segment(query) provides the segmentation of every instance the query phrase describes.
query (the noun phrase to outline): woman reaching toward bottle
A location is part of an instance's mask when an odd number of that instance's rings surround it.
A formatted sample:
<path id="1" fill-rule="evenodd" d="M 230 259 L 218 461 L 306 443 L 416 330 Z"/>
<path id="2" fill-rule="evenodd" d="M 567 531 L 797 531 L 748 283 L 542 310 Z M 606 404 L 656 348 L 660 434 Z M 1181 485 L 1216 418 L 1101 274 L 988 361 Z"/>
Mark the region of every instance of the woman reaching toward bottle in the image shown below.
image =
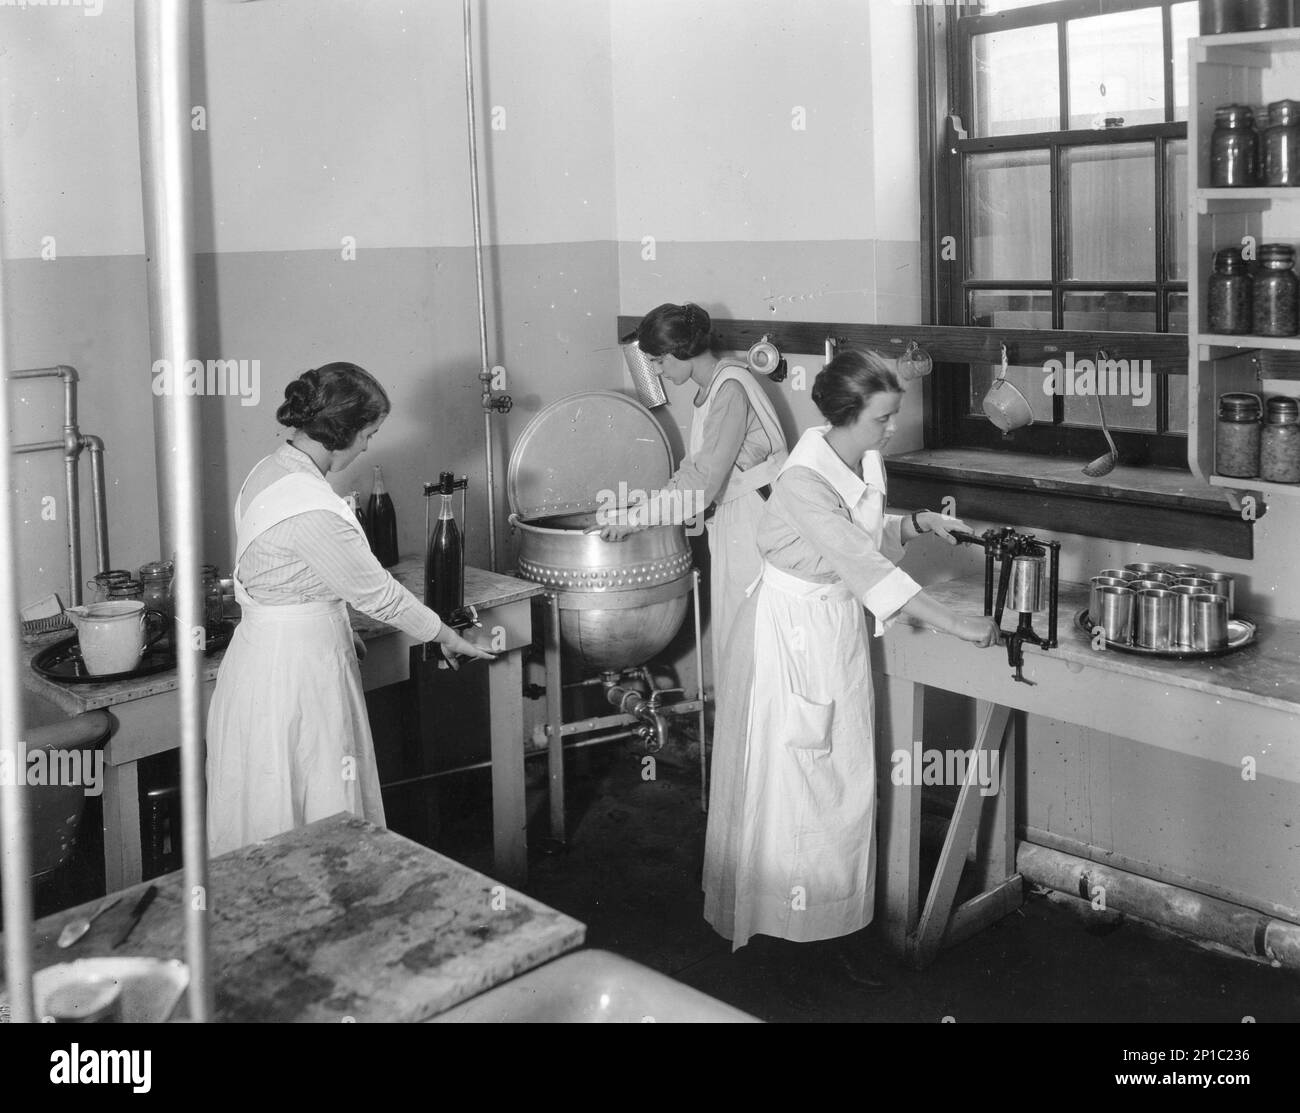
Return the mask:
<path id="1" fill-rule="evenodd" d="M 371 374 L 351 363 L 333 363 L 306 372 L 288 386 L 276 420 L 294 430 L 288 442 L 252 468 L 236 501 L 235 593 L 243 615 L 221 665 L 207 720 L 208 838 L 212 856 L 346 810 L 382 827 L 384 814 L 372 740 L 346 603 L 425 642 L 438 642 L 448 660 L 461 656 L 491 660 L 494 656 L 467 641 L 393 579 L 375 558 L 354 513 L 326 482 L 328 473 L 344 471 L 367 447 L 391 410 L 387 394 Z"/>

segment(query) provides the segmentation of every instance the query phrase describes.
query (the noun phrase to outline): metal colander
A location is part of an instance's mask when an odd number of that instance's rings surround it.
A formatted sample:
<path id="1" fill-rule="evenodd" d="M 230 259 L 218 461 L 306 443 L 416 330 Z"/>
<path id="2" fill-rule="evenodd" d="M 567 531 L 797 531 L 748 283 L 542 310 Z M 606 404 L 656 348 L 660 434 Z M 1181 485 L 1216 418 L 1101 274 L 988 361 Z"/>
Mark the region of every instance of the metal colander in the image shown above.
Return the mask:
<path id="1" fill-rule="evenodd" d="M 638 399 L 646 408 L 654 408 L 667 403 L 667 398 L 660 379 L 650 358 L 641 350 L 634 334 L 624 338 L 622 342 L 623 355 L 631 376 Z"/>

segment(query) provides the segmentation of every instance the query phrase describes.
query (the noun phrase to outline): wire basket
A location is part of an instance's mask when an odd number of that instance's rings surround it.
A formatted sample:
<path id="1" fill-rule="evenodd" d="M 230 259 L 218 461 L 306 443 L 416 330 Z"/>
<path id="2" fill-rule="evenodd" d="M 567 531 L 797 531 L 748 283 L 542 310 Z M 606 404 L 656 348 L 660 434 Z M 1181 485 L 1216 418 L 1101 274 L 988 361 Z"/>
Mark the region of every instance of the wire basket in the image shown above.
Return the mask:
<path id="1" fill-rule="evenodd" d="M 21 631 L 23 636 L 35 636 L 72 629 L 72 623 L 65 613 L 38 619 L 24 620 L 21 624 Z"/>

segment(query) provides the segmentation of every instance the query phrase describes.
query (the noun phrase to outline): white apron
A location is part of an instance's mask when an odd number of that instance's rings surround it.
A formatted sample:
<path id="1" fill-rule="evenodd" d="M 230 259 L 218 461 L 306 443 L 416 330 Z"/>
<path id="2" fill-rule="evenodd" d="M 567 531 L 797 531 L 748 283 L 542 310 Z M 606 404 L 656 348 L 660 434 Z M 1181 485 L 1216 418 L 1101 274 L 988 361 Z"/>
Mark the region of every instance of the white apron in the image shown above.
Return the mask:
<path id="1" fill-rule="evenodd" d="M 772 455 L 745 471 L 735 465 L 720 493 L 713 513 L 706 521 L 710 558 L 710 637 L 715 678 L 721 666 L 722 653 L 735 618 L 745 598 L 746 589 L 760 572 L 763 562 L 756 543 L 758 521 L 765 503 L 757 490 L 774 483 L 787 456 L 786 443 L 772 404 L 745 364 L 730 360 L 720 360 L 703 404 L 694 408 L 688 450 L 693 456 L 703 449 L 705 423 L 718 390 L 727 380 L 740 383 L 774 449 Z"/>
<path id="2" fill-rule="evenodd" d="M 873 918 L 875 875 L 875 786 L 874 711 L 866 610 L 843 583 L 822 584 L 804 581 L 765 562 L 754 607 L 752 679 L 747 708 L 721 709 L 723 718 L 715 751 L 704 869 L 705 919 L 738 950 L 756 933 L 802 942 L 841 937 L 866 927 Z M 883 492 L 869 486 L 852 511 L 853 522 L 883 544 Z M 785 467 L 812 465 L 797 448 Z M 883 484 L 883 469 L 867 468 L 867 477 Z M 739 734 L 737 746 L 721 735 Z"/>
<path id="3" fill-rule="evenodd" d="M 253 539 L 280 522 L 309 510 L 332 510 L 360 531 L 357 518 L 322 478 L 295 472 L 270 484 L 241 517 L 242 488 L 236 503 L 237 545 L 234 587 L 243 614 L 220 668 L 207 720 L 208 838 L 212 856 L 346 810 L 382 827 L 385 822 L 374 750 L 346 605 L 341 599 L 272 606 L 256 603 L 242 586 L 237 564 Z"/>

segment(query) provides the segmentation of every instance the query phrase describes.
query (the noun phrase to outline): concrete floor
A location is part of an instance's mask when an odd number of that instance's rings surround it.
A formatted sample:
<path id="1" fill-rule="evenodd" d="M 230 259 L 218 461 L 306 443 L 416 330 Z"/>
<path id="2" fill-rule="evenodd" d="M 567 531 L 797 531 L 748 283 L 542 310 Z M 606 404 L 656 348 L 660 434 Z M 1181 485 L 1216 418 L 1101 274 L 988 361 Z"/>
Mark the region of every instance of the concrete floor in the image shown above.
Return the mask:
<path id="1" fill-rule="evenodd" d="M 1021 910 L 941 956 L 924 972 L 904 968 L 878 948 L 880 970 L 890 985 L 885 993 L 865 994 L 813 952 L 759 937 L 736 953 L 702 920 L 699 881 L 705 824 L 699 801 L 698 755 L 670 744 L 656 762 L 656 780 L 642 780 L 641 751 L 621 742 L 570 754 L 567 770 L 570 839 L 564 852 L 547 854 L 543 763 L 529 763 L 532 778 L 529 894 L 587 924 L 587 944 L 629 957 L 765 1020 L 1024 1021 L 1228 1021 L 1300 1020 L 1300 973 L 1202 947 L 1144 923 L 1113 914 L 1103 921 L 1079 899 L 1032 892 Z M 439 787 L 440 834 L 436 849 L 491 873 L 487 778 L 467 773 Z"/>

